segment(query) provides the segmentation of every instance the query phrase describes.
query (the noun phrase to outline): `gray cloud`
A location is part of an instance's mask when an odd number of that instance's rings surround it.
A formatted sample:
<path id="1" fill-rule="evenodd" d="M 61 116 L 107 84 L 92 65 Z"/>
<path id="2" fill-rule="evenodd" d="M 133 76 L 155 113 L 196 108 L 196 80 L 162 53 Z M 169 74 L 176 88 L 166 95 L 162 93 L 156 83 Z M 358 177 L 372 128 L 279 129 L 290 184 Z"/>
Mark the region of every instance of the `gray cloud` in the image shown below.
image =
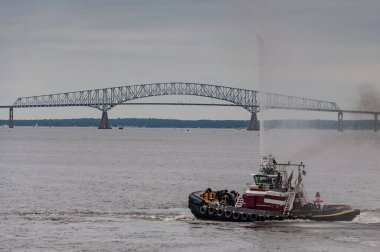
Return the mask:
<path id="1" fill-rule="evenodd" d="M 367 83 L 368 84 L 362 84 L 359 88 L 360 99 L 359 102 L 358 106 L 360 110 L 375 111 L 380 111 L 380 91 L 377 89 L 372 85 Z"/>
<path id="2" fill-rule="evenodd" d="M 177 1 L 162 0 L 158 1 L 0 1 L 0 88 L 0 104 L 10 104 L 19 96 L 23 96 L 142 83 L 169 81 L 186 81 L 216 84 L 255 89 L 259 88 L 257 65 L 258 59 L 256 35 L 259 30 L 262 34 L 267 52 L 265 61 L 263 89 L 275 92 L 337 101 L 343 107 L 351 108 L 356 105 L 351 101 L 358 97 L 357 86 L 361 83 L 371 83 L 375 86 L 380 86 L 380 79 L 377 73 L 380 63 L 379 36 L 380 18 L 378 14 L 380 7 L 378 1 L 307 1 L 301 0 L 279 1 Z M 164 107 L 153 111 L 149 108 L 119 108 L 112 112 L 116 116 L 247 119 L 249 115 L 244 110 L 234 109 Z M 73 113 L 58 109 L 50 114 L 43 110 L 20 110 L 16 112 L 19 117 L 81 117 L 98 113 L 72 109 Z M 262 26 L 258 29 L 259 20 Z"/>

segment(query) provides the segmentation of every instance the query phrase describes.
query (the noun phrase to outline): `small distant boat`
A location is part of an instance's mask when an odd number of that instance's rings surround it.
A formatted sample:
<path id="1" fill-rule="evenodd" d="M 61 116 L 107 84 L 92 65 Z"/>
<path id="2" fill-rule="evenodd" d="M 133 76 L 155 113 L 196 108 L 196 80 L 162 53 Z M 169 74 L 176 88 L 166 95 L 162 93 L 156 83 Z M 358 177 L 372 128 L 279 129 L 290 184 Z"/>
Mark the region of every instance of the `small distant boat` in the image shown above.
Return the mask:
<path id="1" fill-rule="evenodd" d="M 119 125 L 118 128 L 119 130 L 123 130 L 123 126 Z"/>
<path id="2" fill-rule="evenodd" d="M 316 199 L 312 202 L 308 201 L 302 180 L 302 176 L 306 176 L 305 166 L 302 162 L 298 164 L 285 163 L 279 165 L 271 155 L 269 156 L 264 157 L 258 174 L 252 174 L 253 182 L 242 195 L 234 191 L 223 190 L 215 191 L 208 189 L 204 191 L 194 192 L 189 195 L 189 207 L 194 216 L 200 219 L 247 222 L 273 220 L 296 219 L 307 219 L 317 221 L 352 221 L 356 216 L 360 214 L 360 210 L 354 209 L 347 205 L 323 205 L 318 191 L 316 194 Z M 293 170 L 289 176 L 287 170 L 294 168 L 298 169 L 298 177 L 293 180 Z"/>

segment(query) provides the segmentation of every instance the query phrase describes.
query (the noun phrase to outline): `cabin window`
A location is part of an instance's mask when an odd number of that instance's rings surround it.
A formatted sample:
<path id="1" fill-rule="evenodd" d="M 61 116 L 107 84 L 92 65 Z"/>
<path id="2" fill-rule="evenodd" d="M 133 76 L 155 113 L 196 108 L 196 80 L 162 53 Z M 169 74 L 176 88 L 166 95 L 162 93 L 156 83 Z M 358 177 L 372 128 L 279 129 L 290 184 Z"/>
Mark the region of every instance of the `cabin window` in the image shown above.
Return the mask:
<path id="1" fill-rule="evenodd" d="M 272 184 L 272 178 L 268 177 L 269 176 L 255 175 L 254 178 L 255 184 L 259 185 L 260 184 Z"/>

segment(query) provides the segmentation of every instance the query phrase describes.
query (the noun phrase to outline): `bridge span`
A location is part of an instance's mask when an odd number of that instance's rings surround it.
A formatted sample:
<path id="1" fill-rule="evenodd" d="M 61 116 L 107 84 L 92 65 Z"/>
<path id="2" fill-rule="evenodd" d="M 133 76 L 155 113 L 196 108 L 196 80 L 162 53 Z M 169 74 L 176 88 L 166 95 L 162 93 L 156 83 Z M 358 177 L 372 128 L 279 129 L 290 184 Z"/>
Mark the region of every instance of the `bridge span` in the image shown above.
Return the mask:
<path id="1" fill-rule="evenodd" d="M 6 106 L 0 106 L 0 108 L 9 108 L 9 127 L 13 128 L 13 109 L 18 108 L 51 107 L 84 106 L 96 108 L 102 112 L 102 116 L 99 129 L 107 129 L 111 128 L 108 118 L 108 111 L 118 105 L 154 105 L 190 105 L 213 106 L 236 106 L 241 107 L 251 113 L 251 121 L 248 130 L 258 130 L 259 126 L 257 115 L 260 109 L 277 109 L 300 110 L 331 112 L 338 112 L 338 130 L 343 130 L 343 112 L 352 113 L 374 114 L 374 128 L 377 132 L 377 124 L 378 112 L 341 110 L 337 104 L 333 102 L 269 93 L 263 93 L 259 95 L 259 91 L 207 84 L 176 82 L 160 83 L 144 84 L 97 89 L 43 95 L 18 98 L 12 105 Z M 143 98 L 157 96 L 165 96 L 168 95 L 181 95 L 205 97 L 226 102 L 224 103 L 190 103 L 186 104 L 182 103 L 132 103 L 131 101 Z"/>

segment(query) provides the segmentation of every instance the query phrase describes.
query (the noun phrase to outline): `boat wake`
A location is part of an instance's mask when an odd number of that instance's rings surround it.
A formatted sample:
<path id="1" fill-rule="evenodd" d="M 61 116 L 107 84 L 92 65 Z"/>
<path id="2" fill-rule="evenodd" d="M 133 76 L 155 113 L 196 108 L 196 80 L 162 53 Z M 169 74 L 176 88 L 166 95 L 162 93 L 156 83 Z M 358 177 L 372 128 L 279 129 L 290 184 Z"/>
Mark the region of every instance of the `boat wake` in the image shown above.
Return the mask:
<path id="1" fill-rule="evenodd" d="M 60 211 L 58 212 L 27 212 L 17 213 L 17 216 L 18 215 L 24 219 L 28 220 L 37 221 L 46 221 L 69 222 L 80 222 L 88 218 L 100 218 L 115 217 L 124 215 L 126 214 L 120 213 L 116 214 L 112 213 L 101 212 L 85 211 Z"/>
<path id="2" fill-rule="evenodd" d="M 189 215 L 177 214 L 157 214 L 137 213 L 133 213 L 135 214 L 130 214 L 129 217 L 133 219 L 138 219 L 154 221 L 188 221 L 193 219 L 193 217 Z"/>
<path id="3" fill-rule="evenodd" d="M 152 210 L 148 211 L 117 212 L 105 212 L 83 211 L 69 211 L 47 212 L 30 212 L 14 213 L 26 220 L 37 221 L 46 221 L 69 222 L 77 222 L 88 221 L 92 219 L 100 220 L 115 221 L 118 219 L 133 219 L 137 220 L 158 221 L 190 221 L 194 218 L 190 215 L 185 213 L 185 209 L 176 209 L 171 211 L 167 209 L 156 209 L 156 211 Z M 3 216 L 10 215 L 8 214 L 3 214 Z"/>
<path id="4" fill-rule="evenodd" d="M 380 209 L 376 209 L 374 210 L 365 210 L 361 211 L 360 215 L 359 215 L 352 221 L 353 223 L 368 224 L 376 224 L 380 223 Z"/>

